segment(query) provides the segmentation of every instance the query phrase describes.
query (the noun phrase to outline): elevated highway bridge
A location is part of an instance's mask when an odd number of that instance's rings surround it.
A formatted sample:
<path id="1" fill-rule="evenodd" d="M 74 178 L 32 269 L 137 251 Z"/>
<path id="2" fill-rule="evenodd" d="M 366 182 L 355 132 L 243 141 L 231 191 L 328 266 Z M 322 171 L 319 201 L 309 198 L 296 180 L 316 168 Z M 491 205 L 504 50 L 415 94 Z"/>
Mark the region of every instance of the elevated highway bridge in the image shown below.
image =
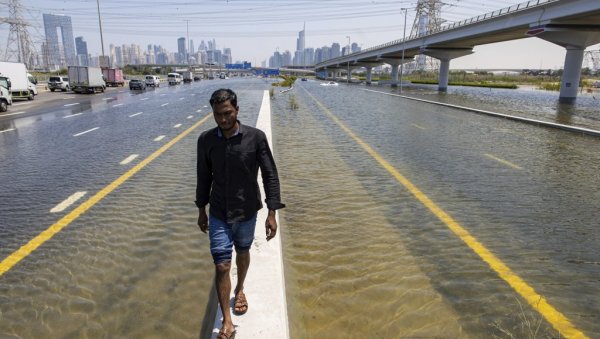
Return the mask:
<path id="1" fill-rule="evenodd" d="M 328 76 L 336 76 L 346 72 L 349 81 L 353 69 L 366 68 L 367 83 L 371 82 L 372 68 L 384 64 L 392 65 L 392 86 L 398 86 L 398 66 L 413 60 L 416 55 L 423 54 L 440 60 L 439 91 L 447 91 L 450 60 L 473 53 L 474 46 L 532 37 L 540 38 L 564 47 L 566 51 L 563 75 L 561 81 L 559 102 L 572 102 L 576 100 L 585 48 L 600 42 L 600 0 L 532 0 L 448 25 L 426 35 L 415 35 L 376 46 L 319 63 L 315 65 L 315 72 L 326 72 Z"/>

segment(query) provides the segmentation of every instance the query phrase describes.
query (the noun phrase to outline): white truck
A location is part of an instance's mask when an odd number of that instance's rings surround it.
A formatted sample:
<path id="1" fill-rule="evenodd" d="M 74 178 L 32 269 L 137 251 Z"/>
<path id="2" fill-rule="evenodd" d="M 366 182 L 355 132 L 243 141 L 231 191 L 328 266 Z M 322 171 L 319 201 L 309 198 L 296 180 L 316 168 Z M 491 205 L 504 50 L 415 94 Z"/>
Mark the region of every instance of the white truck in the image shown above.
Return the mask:
<path id="1" fill-rule="evenodd" d="M 25 63 L 5 62 L 0 62 L 0 75 L 9 78 L 11 83 L 11 87 L 10 91 L 13 98 L 17 98 L 33 100 L 35 95 L 38 93 L 36 87 L 37 81 L 27 70 Z"/>
<path id="2" fill-rule="evenodd" d="M 6 112 L 8 108 L 9 105 L 12 105 L 12 98 L 10 90 L 11 86 L 11 82 L 9 78 L 4 76 L 0 75 L 0 112 Z"/>
<path id="3" fill-rule="evenodd" d="M 188 70 L 189 71 L 183 71 L 182 75 L 184 84 L 185 83 L 191 83 L 193 80 L 193 72 Z"/>
<path id="4" fill-rule="evenodd" d="M 101 68 L 82 66 L 68 66 L 69 83 L 72 91 L 76 93 L 94 93 L 97 91 L 103 92 L 106 88 L 106 84 L 103 78 L 103 74 Z"/>
<path id="5" fill-rule="evenodd" d="M 169 86 L 170 85 L 177 85 L 181 84 L 182 80 L 182 78 L 181 74 L 173 72 L 169 73 L 168 73 L 167 77 Z"/>

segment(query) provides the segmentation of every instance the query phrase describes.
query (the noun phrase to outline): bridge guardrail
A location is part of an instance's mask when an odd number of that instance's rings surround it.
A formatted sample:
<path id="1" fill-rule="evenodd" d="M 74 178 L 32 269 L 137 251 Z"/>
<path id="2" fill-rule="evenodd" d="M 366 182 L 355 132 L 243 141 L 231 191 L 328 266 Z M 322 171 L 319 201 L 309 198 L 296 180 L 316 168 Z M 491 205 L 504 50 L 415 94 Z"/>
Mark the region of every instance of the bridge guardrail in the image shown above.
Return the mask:
<path id="1" fill-rule="evenodd" d="M 348 54 L 344 56 L 326 60 L 324 62 L 330 62 L 338 59 L 342 60 L 353 54 L 357 55 L 374 50 L 384 48 L 390 46 L 399 44 L 404 41 L 408 41 L 456 28 L 487 20 L 501 16 L 539 6 L 549 3 L 560 1 L 561 0 L 531 0 L 524 2 L 507 7 L 491 12 L 485 13 L 481 15 L 456 22 L 443 26 L 438 29 L 426 34 L 412 34 L 404 39 L 399 39 L 379 45 L 367 48 L 357 52 Z"/>

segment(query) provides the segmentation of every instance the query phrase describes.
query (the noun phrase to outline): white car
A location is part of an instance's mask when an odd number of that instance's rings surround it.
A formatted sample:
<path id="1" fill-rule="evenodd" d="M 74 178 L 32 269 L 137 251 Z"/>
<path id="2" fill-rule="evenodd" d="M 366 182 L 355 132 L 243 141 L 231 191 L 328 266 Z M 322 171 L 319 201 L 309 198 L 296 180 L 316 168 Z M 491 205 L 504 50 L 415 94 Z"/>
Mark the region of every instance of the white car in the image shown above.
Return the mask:
<path id="1" fill-rule="evenodd" d="M 319 84 L 322 86 L 338 86 L 338 83 L 331 81 L 328 82 Z"/>
<path id="2" fill-rule="evenodd" d="M 145 78 L 145 82 L 146 86 L 156 87 L 160 87 L 160 77 L 153 75 L 146 75 Z"/>

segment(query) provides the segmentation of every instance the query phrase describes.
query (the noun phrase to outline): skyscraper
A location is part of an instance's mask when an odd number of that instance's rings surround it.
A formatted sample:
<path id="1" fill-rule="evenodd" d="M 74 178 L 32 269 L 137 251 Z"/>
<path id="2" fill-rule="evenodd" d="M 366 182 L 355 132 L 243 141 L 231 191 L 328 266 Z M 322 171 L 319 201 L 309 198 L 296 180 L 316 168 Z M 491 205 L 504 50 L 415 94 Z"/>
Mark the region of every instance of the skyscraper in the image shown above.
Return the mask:
<path id="1" fill-rule="evenodd" d="M 177 40 L 178 42 L 178 52 L 179 58 L 178 62 L 181 63 L 187 63 L 187 55 L 186 42 L 186 38 L 182 37 Z"/>
<path id="2" fill-rule="evenodd" d="M 325 60 L 329 59 L 330 58 L 335 58 L 341 56 L 340 45 L 339 43 L 332 43 L 328 58 L 324 59 Z"/>
<path id="3" fill-rule="evenodd" d="M 75 43 L 78 65 L 83 66 L 87 66 L 89 65 L 88 54 L 87 44 L 84 40 L 82 36 L 75 38 Z"/>
<path id="4" fill-rule="evenodd" d="M 297 65 L 305 65 L 305 58 L 304 54 L 305 50 L 305 26 L 304 26 L 302 31 L 299 32 L 297 40 L 297 46 L 294 59 L 294 64 Z"/>
<path id="5" fill-rule="evenodd" d="M 47 46 L 49 54 L 48 59 L 49 63 L 48 67 L 53 68 L 64 67 L 70 65 L 76 65 L 76 59 L 71 17 L 62 15 L 43 14 L 44 26 Z M 59 41 L 57 28 L 60 28 L 61 36 L 61 40 Z"/>

